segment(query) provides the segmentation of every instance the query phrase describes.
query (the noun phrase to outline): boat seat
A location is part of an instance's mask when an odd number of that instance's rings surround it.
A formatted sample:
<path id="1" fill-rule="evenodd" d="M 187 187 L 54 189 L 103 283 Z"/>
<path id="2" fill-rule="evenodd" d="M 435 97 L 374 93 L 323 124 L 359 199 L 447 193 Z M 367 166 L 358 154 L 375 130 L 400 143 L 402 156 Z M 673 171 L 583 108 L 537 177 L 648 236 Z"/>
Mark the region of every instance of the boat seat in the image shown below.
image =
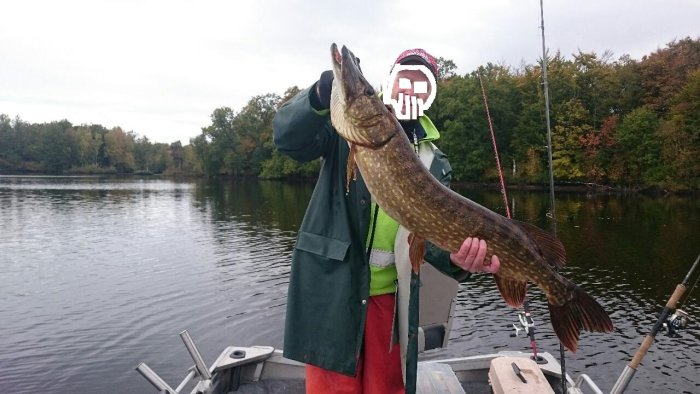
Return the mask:
<path id="1" fill-rule="evenodd" d="M 420 274 L 421 286 L 419 296 L 419 319 L 418 348 L 420 352 L 427 350 L 446 347 L 448 342 L 457 294 L 459 286 L 458 282 L 452 278 L 445 275 L 429 264 L 422 264 Z"/>
<path id="2" fill-rule="evenodd" d="M 513 393 L 526 394 L 555 394 L 550 385 L 537 363 L 529 358 L 521 357 L 496 357 L 491 362 L 490 369 L 488 375 L 492 388 L 493 394 L 509 394 Z M 520 376 L 515 372 L 519 370 Z"/>
<path id="3" fill-rule="evenodd" d="M 447 364 L 435 362 L 422 362 L 418 364 L 416 394 L 432 394 L 436 393 L 447 394 L 465 394 L 465 392 L 451 367 Z"/>

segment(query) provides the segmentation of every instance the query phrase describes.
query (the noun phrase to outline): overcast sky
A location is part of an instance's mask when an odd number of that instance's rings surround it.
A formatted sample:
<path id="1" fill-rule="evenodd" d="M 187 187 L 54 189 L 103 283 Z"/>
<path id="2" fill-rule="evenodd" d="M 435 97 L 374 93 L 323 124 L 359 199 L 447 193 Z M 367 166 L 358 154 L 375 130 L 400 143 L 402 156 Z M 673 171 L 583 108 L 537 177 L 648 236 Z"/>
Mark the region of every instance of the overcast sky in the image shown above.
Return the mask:
<path id="1" fill-rule="evenodd" d="M 160 143 L 181 140 L 185 145 L 207 125 L 214 109 L 225 105 L 239 111 L 255 94 L 282 93 L 290 86 L 306 87 L 314 82 L 323 70 L 330 68 L 330 43 L 346 44 L 362 61 L 364 73 L 375 86 L 381 84 L 397 54 L 406 48 L 423 47 L 435 55 L 454 60 L 461 75 L 489 62 L 515 66 L 535 63 L 541 55 L 540 15 L 539 0 L 307 1 L 223 1 L 125 0 L 55 1 L 11 0 L 2 2 L 0 24 L 0 112 L 33 123 L 67 119 L 74 124 L 100 124 L 109 128 L 118 126 Z M 602 53 L 611 49 L 615 59 L 627 53 L 637 60 L 676 39 L 700 37 L 700 0 L 544 0 L 546 44 L 550 51 L 560 50 L 568 58 L 577 51 Z"/>

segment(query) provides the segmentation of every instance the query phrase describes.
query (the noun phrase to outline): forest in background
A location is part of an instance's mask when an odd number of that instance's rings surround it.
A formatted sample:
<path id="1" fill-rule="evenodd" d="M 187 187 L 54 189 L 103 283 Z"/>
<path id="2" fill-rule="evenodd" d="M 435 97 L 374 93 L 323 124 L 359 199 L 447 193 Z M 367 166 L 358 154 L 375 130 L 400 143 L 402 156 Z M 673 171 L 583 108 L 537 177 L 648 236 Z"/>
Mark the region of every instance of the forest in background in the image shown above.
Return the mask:
<path id="1" fill-rule="evenodd" d="M 686 38 L 674 41 L 639 60 L 623 55 L 616 59 L 608 52 L 601 54 L 579 52 L 567 57 L 558 52 L 548 56 L 554 176 L 557 182 L 580 182 L 622 187 L 644 187 L 655 186 L 676 190 L 700 190 L 700 39 Z M 30 123 L 0 113 L 0 173 L 99 174 L 146 174 L 259 177 L 273 179 L 314 178 L 319 170 L 319 161 L 301 164 L 277 153 L 272 140 L 272 120 L 279 105 L 300 91 L 299 87 L 290 87 L 282 97 L 273 93 L 255 96 L 239 111 L 224 106 L 213 110 L 210 123 L 184 147 L 179 141 L 168 144 L 151 142 L 147 137 L 117 127 L 109 129 L 99 125 L 73 125 L 67 120 L 45 123 Z M 479 78 L 483 79 L 506 182 L 513 184 L 541 184 L 547 180 L 547 146 L 541 64 L 513 66 L 489 63 L 467 74 L 457 75 L 454 61 L 439 58 L 440 75 L 436 100 L 427 113 L 442 133 L 437 145 L 449 156 L 455 181 L 489 182 L 496 181 L 497 173 Z"/>

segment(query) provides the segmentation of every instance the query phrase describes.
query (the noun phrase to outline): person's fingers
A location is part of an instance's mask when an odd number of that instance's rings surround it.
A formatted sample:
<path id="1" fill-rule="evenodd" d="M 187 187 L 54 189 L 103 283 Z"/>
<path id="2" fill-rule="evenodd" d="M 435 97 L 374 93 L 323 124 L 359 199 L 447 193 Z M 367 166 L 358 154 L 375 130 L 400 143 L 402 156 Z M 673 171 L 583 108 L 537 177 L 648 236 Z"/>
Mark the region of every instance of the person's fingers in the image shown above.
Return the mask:
<path id="1" fill-rule="evenodd" d="M 465 262 L 468 266 L 472 266 L 479 251 L 478 249 L 479 243 L 479 239 L 477 238 L 472 238 L 470 243 L 469 244 L 468 248 L 468 252 L 465 257 Z M 467 243 L 465 240 L 465 244 Z"/>
<path id="2" fill-rule="evenodd" d="M 489 273 L 496 273 L 500 268 L 500 262 L 499 258 L 495 255 L 493 255 L 490 260 L 490 264 L 487 264 L 487 262 L 484 262 L 483 267 L 483 271 Z"/>
<path id="3" fill-rule="evenodd" d="M 500 260 L 496 255 L 492 255 L 487 261 L 486 256 L 489 250 L 486 241 L 473 237 L 468 237 L 462 244 L 457 252 L 450 254 L 452 261 L 461 268 L 472 273 L 480 272 L 493 273 L 497 272 L 500 268 Z"/>
<path id="4" fill-rule="evenodd" d="M 473 266 L 477 267 L 484 264 L 484 260 L 486 256 L 487 250 L 487 246 L 485 241 L 481 239 L 478 243 L 477 253 L 475 258 L 474 261 Z"/>
<path id="5" fill-rule="evenodd" d="M 456 255 L 458 259 L 462 262 L 465 260 L 470 248 L 471 243 L 472 239 L 471 237 L 468 237 L 462 244 Z"/>

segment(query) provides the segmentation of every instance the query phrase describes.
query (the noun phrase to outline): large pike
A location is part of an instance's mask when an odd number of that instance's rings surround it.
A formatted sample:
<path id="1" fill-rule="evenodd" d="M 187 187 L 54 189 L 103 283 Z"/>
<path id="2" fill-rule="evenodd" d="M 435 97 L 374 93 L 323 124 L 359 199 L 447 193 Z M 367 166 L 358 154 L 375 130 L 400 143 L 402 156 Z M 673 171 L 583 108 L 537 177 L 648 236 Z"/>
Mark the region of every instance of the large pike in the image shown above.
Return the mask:
<path id="1" fill-rule="evenodd" d="M 607 332 L 613 329 L 612 322 L 602 307 L 579 287 L 558 273 L 556 269 L 564 265 L 566 257 L 562 243 L 551 234 L 532 225 L 508 219 L 487 209 L 456 193 L 439 183 L 421 163 L 400 124 L 388 110 L 359 70 L 355 56 L 343 45 L 342 54 L 334 43 L 331 50 L 334 77 L 331 100 L 331 118 L 333 126 L 351 146 L 348 168 L 348 182 L 356 164 L 370 192 L 382 209 L 412 233 L 409 250 L 413 270 L 417 273 L 423 257 L 425 239 L 447 251 L 456 252 L 468 236 L 486 240 L 490 253 L 498 256 L 501 262 L 500 270 L 494 277 L 498 288 L 507 304 L 517 307 L 523 304 L 528 281 L 542 288 L 547 297 L 552 325 L 557 336 L 565 347 L 575 353 L 581 329 L 596 332 Z"/>

